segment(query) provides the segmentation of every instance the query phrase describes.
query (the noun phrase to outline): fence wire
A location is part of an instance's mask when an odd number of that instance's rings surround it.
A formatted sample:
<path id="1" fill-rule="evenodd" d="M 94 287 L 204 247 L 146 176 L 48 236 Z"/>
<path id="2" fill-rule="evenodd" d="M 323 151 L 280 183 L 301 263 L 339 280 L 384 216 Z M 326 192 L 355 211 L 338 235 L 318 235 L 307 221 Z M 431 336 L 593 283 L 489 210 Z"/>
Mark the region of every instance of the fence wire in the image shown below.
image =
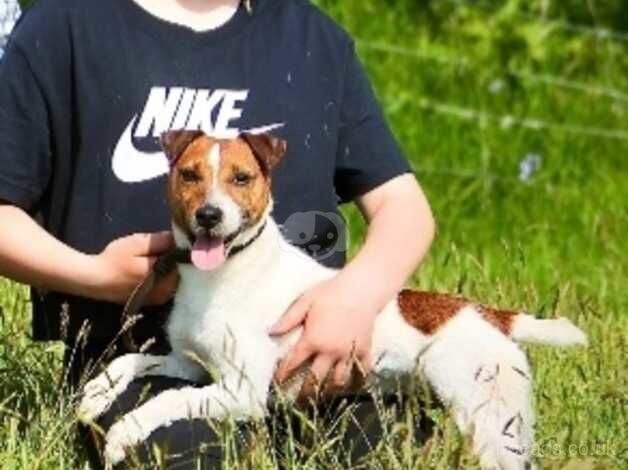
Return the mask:
<path id="1" fill-rule="evenodd" d="M 628 32 L 621 31 L 606 27 L 599 27 L 591 26 L 580 23 L 575 23 L 561 18 L 549 17 L 543 11 L 536 14 L 521 11 L 515 12 L 510 11 L 509 14 L 512 14 L 519 18 L 529 21 L 534 21 L 549 27 L 565 31 L 583 36 L 592 36 L 598 39 L 614 40 L 618 42 L 628 42 Z M 499 10 L 499 6 L 494 3 L 469 0 L 449 0 L 450 3 L 456 6 L 464 6 L 470 8 L 479 8 L 490 14 L 496 14 Z"/>
<path id="2" fill-rule="evenodd" d="M 519 127 L 535 131 L 550 130 L 592 137 L 620 140 L 628 140 L 628 132 L 621 129 L 613 129 L 590 126 L 577 125 L 558 123 L 538 118 L 529 117 L 521 118 L 507 114 L 500 115 L 496 115 L 477 109 L 459 106 L 444 102 L 435 101 L 423 96 L 418 102 L 412 101 L 418 108 L 442 114 L 451 116 L 483 126 L 492 123 L 506 130 L 515 127 Z"/>
<path id="3" fill-rule="evenodd" d="M 539 74 L 527 71 L 510 68 L 503 73 L 532 82 L 542 83 L 557 87 L 583 92 L 592 95 L 606 97 L 616 101 L 628 103 L 628 93 L 618 89 L 595 83 L 589 83 L 570 79 L 550 74 Z M 482 66 L 465 56 L 446 55 L 409 47 L 368 40 L 358 39 L 356 44 L 363 49 L 377 51 L 422 60 L 431 61 L 446 65 L 462 67 L 477 67 Z"/>
<path id="4" fill-rule="evenodd" d="M 620 140 L 628 140 L 628 131 L 618 129 L 554 122 L 540 118 L 526 117 L 522 118 L 510 115 L 492 115 L 482 110 L 464 107 L 451 103 L 434 101 L 426 97 L 421 97 L 417 104 L 421 108 L 448 115 L 476 123 L 482 126 L 493 124 L 497 125 L 504 129 L 519 127 L 538 131 L 551 130 L 592 137 Z M 559 88 L 564 88 L 599 96 L 603 96 L 616 101 L 628 102 L 628 94 L 620 90 L 597 84 L 586 83 L 548 74 L 537 74 L 523 71 L 507 70 L 505 73 L 530 81 L 542 83 Z M 431 60 L 445 65 L 462 66 L 477 66 L 469 58 L 462 56 L 448 56 L 402 46 L 359 39 L 357 43 L 360 47 L 396 55 L 425 60 Z M 388 102 L 396 101 L 391 98 Z"/>

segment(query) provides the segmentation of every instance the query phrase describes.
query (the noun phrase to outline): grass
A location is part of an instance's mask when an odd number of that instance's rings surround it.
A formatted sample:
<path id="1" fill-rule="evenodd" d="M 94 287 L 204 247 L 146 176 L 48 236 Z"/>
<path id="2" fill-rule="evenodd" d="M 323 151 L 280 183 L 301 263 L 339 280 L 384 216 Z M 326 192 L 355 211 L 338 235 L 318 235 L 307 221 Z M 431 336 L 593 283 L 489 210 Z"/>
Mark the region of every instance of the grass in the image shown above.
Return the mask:
<path id="1" fill-rule="evenodd" d="M 628 225 L 628 130 L 625 119 L 628 114 L 628 42 L 621 36 L 602 36 L 547 20 L 555 17 L 600 28 L 586 7 L 594 2 L 570 2 L 580 9 L 574 17 L 565 16 L 560 2 L 420 2 L 342 1 L 322 0 L 317 3 L 350 29 L 392 126 L 431 201 L 439 226 L 439 236 L 427 260 L 411 282 L 421 288 L 460 292 L 488 303 L 518 307 L 544 316 L 567 315 L 588 333 L 592 346 L 579 351 L 528 347 L 534 370 L 536 408 L 538 413 L 536 454 L 542 468 L 628 468 L 628 374 L 626 365 L 628 329 L 628 258 L 625 254 Z M 71 400 L 59 390 L 61 348 L 53 344 L 36 344 L 29 340 L 29 308 L 26 290 L 7 281 L 0 281 L 0 468 L 87 468 L 82 455 L 73 444 L 74 419 Z M 438 422 L 435 436 L 424 446 L 413 445 L 404 429 L 391 428 L 388 439 L 371 458 L 368 465 L 386 468 L 472 468 L 475 464 L 464 441 L 457 434 L 450 418 L 436 407 L 427 411 Z M 290 468 L 332 468 L 352 466 L 324 448 L 325 437 L 301 463 L 288 459 Z M 262 440 L 247 456 L 234 457 L 234 466 L 262 468 L 276 464 Z M 540 157 L 540 167 L 527 182 L 519 179 L 519 163 L 531 154 Z M 360 241 L 363 228 L 353 208 L 347 208 L 353 251 Z"/>

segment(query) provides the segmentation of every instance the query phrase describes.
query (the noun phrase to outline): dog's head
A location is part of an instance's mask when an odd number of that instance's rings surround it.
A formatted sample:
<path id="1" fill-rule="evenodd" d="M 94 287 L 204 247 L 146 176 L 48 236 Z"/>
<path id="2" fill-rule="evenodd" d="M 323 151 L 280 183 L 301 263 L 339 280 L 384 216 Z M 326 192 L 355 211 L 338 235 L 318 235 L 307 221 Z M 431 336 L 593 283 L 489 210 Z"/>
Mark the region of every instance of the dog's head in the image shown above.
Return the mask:
<path id="1" fill-rule="evenodd" d="M 259 135 L 243 134 L 237 138 L 228 140 L 212 138 L 200 131 L 167 131 L 161 138 L 161 144 L 169 160 L 171 169 L 168 181 L 168 199 L 172 214 L 175 239 L 179 247 L 191 248 L 193 265 L 202 270 L 214 270 L 225 262 L 232 248 L 238 244 L 242 244 L 254 237 L 268 215 L 272 206 L 271 191 L 271 171 L 286 152 L 286 142 L 265 134 Z"/>

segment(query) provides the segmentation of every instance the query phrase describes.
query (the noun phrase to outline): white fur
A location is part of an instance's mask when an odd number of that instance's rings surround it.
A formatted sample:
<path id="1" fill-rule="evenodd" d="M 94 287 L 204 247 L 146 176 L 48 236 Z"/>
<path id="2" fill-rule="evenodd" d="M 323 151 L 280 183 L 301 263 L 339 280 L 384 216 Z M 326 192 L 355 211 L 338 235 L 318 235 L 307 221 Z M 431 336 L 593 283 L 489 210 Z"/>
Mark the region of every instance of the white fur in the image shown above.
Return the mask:
<path id="1" fill-rule="evenodd" d="M 207 157 L 208 164 L 212 170 L 213 174 L 213 182 L 214 186 L 217 186 L 219 170 L 220 168 L 221 153 L 220 152 L 220 145 L 217 143 L 212 146 Z"/>
<path id="2" fill-rule="evenodd" d="M 515 319 L 511 336 L 516 341 L 546 344 L 557 346 L 562 346 L 579 345 L 586 346 L 588 342 L 586 335 L 566 318 L 548 319 L 542 319 L 536 318 L 530 315 L 520 314 Z"/>
<path id="3" fill-rule="evenodd" d="M 193 418 L 221 419 L 229 415 L 241 420 L 261 416 L 266 412 L 268 393 L 276 365 L 302 333 L 300 328 L 280 338 L 269 337 L 268 331 L 292 303 L 307 289 L 337 273 L 319 264 L 286 241 L 270 216 L 272 200 L 258 225 L 241 233 L 233 243 L 240 244 L 250 240 L 266 224 L 257 240 L 214 271 L 203 272 L 190 265 L 179 265 L 180 283 L 166 330 L 173 350 L 170 356 L 126 355 L 112 362 L 106 371 L 87 384 L 78 414 L 85 421 L 94 420 L 108 409 L 117 397 L 135 377 L 151 374 L 172 376 L 198 380 L 203 371 L 188 353 L 218 372 L 219 378 L 214 384 L 201 388 L 188 388 L 163 392 L 123 417 L 107 433 L 105 454 L 109 463 L 115 464 L 124 458 L 127 450 L 143 441 L 156 429 L 177 420 Z M 529 460 L 533 440 L 530 372 L 526 357 L 516 344 L 487 322 L 473 305 L 465 307 L 433 335 L 426 335 L 406 323 L 394 298 L 376 318 L 372 346 L 373 373 L 368 386 L 385 388 L 388 377 L 404 377 L 417 372 L 430 383 L 441 399 L 450 405 L 461 431 L 472 436 L 474 449 L 484 468 L 523 469 Z M 524 318 L 517 320 L 515 331 L 518 338 L 561 345 L 582 342 L 583 334 L 564 319 L 550 323 Z M 175 240 L 179 246 L 189 247 L 189 242 L 179 227 L 173 225 Z M 215 169 L 220 163 L 212 148 L 210 163 Z M 292 383 L 290 392 L 298 390 L 300 384 Z M 220 206 L 225 211 L 225 200 L 219 199 Z"/>
<path id="4" fill-rule="evenodd" d="M 221 222 L 212 230 L 212 234 L 227 237 L 237 232 L 241 226 L 243 221 L 242 210 L 222 188 L 219 180 L 221 159 L 220 144 L 214 144 L 211 149 L 207 157 L 208 163 L 212 170 L 212 188 L 207 197 L 205 202 L 211 206 L 218 207 L 222 210 L 223 214 Z"/>

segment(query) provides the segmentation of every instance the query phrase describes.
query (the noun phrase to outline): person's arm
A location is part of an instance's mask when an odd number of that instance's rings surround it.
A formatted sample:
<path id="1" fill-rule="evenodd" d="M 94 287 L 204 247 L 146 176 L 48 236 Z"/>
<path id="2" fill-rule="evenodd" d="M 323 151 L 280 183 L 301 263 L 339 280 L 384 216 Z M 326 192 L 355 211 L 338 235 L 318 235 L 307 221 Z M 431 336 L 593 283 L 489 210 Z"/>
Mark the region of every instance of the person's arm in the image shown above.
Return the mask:
<path id="1" fill-rule="evenodd" d="M 132 291 L 148 273 L 157 256 L 173 247 L 173 241 L 170 233 L 136 234 L 113 241 L 99 255 L 90 255 L 82 253 L 57 240 L 43 229 L 24 211 L 16 206 L 0 201 L 0 268 L 0 274 L 16 281 L 31 285 L 65 293 L 118 303 L 124 303 Z M 151 304 L 160 304 L 165 302 L 171 297 L 176 285 L 176 276 L 171 276 L 159 284 L 148 298 Z"/>
<path id="2" fill-rule="evenodd" d="M 301 338 L 279 367 L 276 378 L 280 382 L 287 378 L 308 359 L 313 359 L 311 370 L 313 376 L 319 384 L 333 372 L 332 385 L 342 388 L 349 380 L 354 358 L 359 360 L 366 371 L 372 366 L 368 363 L 373 327 L 376 316 L 397 293 L 427 253 L 435 232 L 435 223 L 426 197 L 413 176 L 406 174 L 393 179 L 358 198 L 358 203 L 369 225 L 365 243 L 352 261 L 334 278 L 317 286 L 303 294 L 272 329 L 271 335 L 282 335 L 301 324 L 305 327 Z M 302 391 L 305 396 L 312 395 L 314 384 L 310 381 Z"/>
<path id="3" fill-rule="evenodd" d="M 410 174 L 405 174 L 394 179 L 358 198 L 357 203 L 368 224 L 367 236 L 364 244 L 357 254 L 337 277 L 351 284 L 373 286 L 372 292 L 365 292 L 376 305 L 382 307 L 395 296 L 418 267 L 432 243 L 435 233 L 435 222 L 427 199 L 414 176 Z"/>

